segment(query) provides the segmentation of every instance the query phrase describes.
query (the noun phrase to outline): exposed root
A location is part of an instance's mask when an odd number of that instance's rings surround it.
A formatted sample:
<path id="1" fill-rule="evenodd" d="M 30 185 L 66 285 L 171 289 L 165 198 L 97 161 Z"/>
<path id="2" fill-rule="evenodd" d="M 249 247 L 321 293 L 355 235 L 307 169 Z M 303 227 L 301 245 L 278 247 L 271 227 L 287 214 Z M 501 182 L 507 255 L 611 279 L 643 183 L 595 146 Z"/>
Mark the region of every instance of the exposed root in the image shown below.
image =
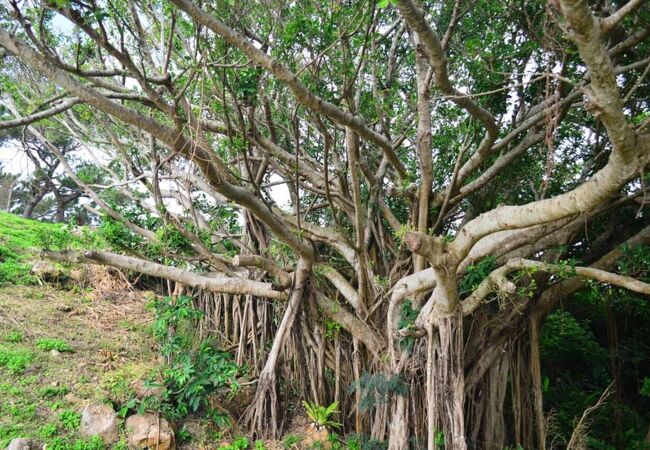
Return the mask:
<path id="1" fill-rule="evenodd" d="M 258 381 L 258 386 L 255 397 L 243 415 L 242 422 L 243 427 L 252 430 L 250 432 L 260 434 L 256 437 L 272 439 L 277 439 L 279 435 L 277 411 L 278 398 L 277 400 L 275 367 L 263 370 Z"/>

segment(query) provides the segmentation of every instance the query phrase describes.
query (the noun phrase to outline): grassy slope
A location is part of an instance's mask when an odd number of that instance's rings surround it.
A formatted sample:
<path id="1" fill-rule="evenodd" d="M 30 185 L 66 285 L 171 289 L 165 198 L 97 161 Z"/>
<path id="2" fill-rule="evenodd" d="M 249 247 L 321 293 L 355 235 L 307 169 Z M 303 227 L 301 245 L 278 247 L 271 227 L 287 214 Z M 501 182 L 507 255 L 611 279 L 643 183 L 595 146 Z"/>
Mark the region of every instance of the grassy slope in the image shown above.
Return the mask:
<path id="1" fill-rule="evenodd" d="M 44 284 L 28 273 L 32 262 L 39 259 L 38 254 L 44 242 L 57 243 L 64 242 L 73 248 L 83 247 L 82 236 L 69 234 L 63 225 L 40 222 L 0 212 L 0 448 L 5 448 L 12 438 L 33 437 L 52 444 L 58 437 L 66 440 L 62 448 L 92 450 L 92 446 L 74 445 L 79 436 L 74 424 L 85 402 L 121 402 L 131 395 L 130 383 L 141 378 L 155 365 L 152 338 L 146 329 L 151 315 L 144 307 L 145 301 L 138 295 L 105 295 L 92 289 L 75 286 L 67 290 Z M 52 346 L 64 350 L 69 347 L 71 351 L 50 352 Z"/>
<path id="2" fill-rule="evenodd" d="M 0 212 L 0 244 L 3 244 L 15 250 L 21 249 L 38 248 L 41 244 L 41 236 L 58 232 L 63 228 L 64 225 L 41 222 L 24 218 L 4 212 Z"/>
<path id="3" fill-rule="evenodd" d="M 102 448 L 82 440 L 75 426 L 83 406 L 90 402 L 107 402 L 119 407 L 133 397 L 133 382 L 147 379 L 159 362 L 153 349 L 157 346 L 147 328 L 153 319 L 142 295 L 125 293 L 125 289 L 104 291 L 89 286 L 106 285 L 93 279 L 83 288 L 74 284 L 66 289 L 45 284 L 29 273 L 32 263 L 39 260 L 40 249 L 46 244 L 56 249 L 67 248 L 77 249 L 105 246 L 94 233 L 85 228 L 70 233 L 64 225 L 39 222 L 0 212 L 0 449 L 4 449 L 12 439 L 19 437 L 37 438 L 52 450 L 98 450 Z M 184 423 L 193 423 L 199 437 L 192 442 L 179 445 L 179 449 L 208 449 L 241 447 L 219 447 L 221 433 L 209 433 L 210 424 L 200 417 L 194 417 Z M 297 448 L 302 437 L 289 433 L 283 442 L 268 442 L 263 446 L 253 446 L 269 450 Z M 43 343 L 68 346 L 73 350 L 53 354 Z M 127 450 L 124 441 L 120 441 L 112 450 Z"/>
<path id="4" fill-rule="evenodd" d="M 79 438 L 77 431 L 68 429 L 61 416 L 66 410 L 77 414 L 86 402 L 120 401 L 129 395 L 129 384 L 155 366 L 151 338 L 145 328 L 149 316 L 142 302 L 132 298 L 118 299 L 93 298 L 90 292 L 65 291 L 46 286 L 6 286 L 0 289 L 0 367 L 5 354 L 5 360 L 14 361 L 16 356 L 27 356 L 28 360 L 24 370 L 13 371 L 5 364 L 0 370 L 0 448 L 4 448 L 13 437 L 38 437 L 46 441 L 56 437 L 64 437 L 73 441 Z M 65 343 L 72 349 L 54 355 L 45 344 Z"/>

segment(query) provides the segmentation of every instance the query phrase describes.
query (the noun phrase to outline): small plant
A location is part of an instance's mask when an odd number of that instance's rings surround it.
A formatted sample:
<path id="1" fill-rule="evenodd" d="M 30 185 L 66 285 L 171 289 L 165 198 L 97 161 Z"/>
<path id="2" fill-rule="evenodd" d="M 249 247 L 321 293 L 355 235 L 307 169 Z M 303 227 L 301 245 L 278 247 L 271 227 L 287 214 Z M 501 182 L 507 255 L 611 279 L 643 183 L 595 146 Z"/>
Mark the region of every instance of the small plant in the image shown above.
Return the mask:
<path id="1" fill-rule="evenodd" d="M 52 423 L 44 425 L 40 428 L 38 433 L 41 438 L 50 438 L 56 436 L 58 431 L 56 425 Z"/>
<path id="2" fill-rule="evenodd" d="M 640 390 L 640 394 L 646 397 L 650 397 L 650 378 L 648 377 L 644 377 L 642 386 Z"/>
<path id="3" fill-rule="evenodd" d="M 62 428 L 69 431 L 74 431 L 78 429 L 80 425 L 81 418 L 80 414 L 74 411 L 70 410 L 63 410 L 59 415 L 59 419 L 61 423 Z"/>
<path id="4" fill-rule="evenodd" d="M 20 331 L 12 331 L 5 336 L 5 340 L 6 342 L 15 343 L 19 343 L 23 341 L 24 340 L 24 336 L 22 332 Z"/>
<path id="5" fill-rule="evenodd" d="M 301 441 L 301 437 L 297 435 L 293 434 L 290 434 L 285 437 L 282 442 L 283 447 L 288 450 L 296 448 L 297 444 Z"/>
<path id="6" fill-rule="evenodd" d="M 262 440 L 256 440 L 254 444 L 254 450 L 266 450 L 267 448 L 265 444 Z"/>
<path id="7" fill-rule="evenodd" d="M 345 444 L 346 444 L 346 448 L 349 450 L 361 450 L 361 440 L 360 436 L 355 433 L 347 437 Z"/>
<path id="8" fill-rule="evenodd" d="M 46 386 L 40 389 L 40 393 L 41 397 L 45 398 L 49 398 L 62 397 L 69 392 L 68 386 Z"/>
<path id="9" fill-rule="evenodd" d="M 241 436 L 239 436 L 230 444 L 221 445 L 218 449 L 219 450 L 244 450 L 248 449 L 249 444 L 249 440 L 245 437 Z"/>
<path id="10" fill-rule="evenodd" d="M 0 348 L 0 367 L 5 367 L 13 374 L 19 374 L 23 372 L 32 359 L 32 354 L 24 350 L 13 350 Z"/>
<path id="11" fill-rule="evenodd" d="M 129 448 L 127 442 L 123 439 L 122 439 L 116 443 L 113 447 L 112 450 L 128 450 Z"/>
<path id="12" fill-rule="evenodd" d="M 179 443 L 188 443 L 192 441 L 192 434 L 184 427 L 178 431 L 176 435 L 176 442 Z"/>
<path id="13" fill-rule="evenodd" d="M 36 346 L 40 349 L 46 351 L 56 350 L 60 352 L 72 352 L 72 347 L 68 343 L 60 339 L 52 338 L 41 338 L 36 341 Z"/>
<path id="14" fill-rule="evenodd" d="M 320 406 L 304 401 L 302 401 L 308 416 L 312 423 L 317 429 L 326 428 L 340 428 L 342 424 L 331 419 L 332 415 L 338 412 L 337 410 L 339 403 L 336 401 L 326 407 Z"/>
<path id="15" fill-rule="evenodd" d="M 56 400 L 49 405 L 49 407 L 51 411 L 55 411 L 60 409 L 64 406 L 64 402 L 60 400 Z"/>

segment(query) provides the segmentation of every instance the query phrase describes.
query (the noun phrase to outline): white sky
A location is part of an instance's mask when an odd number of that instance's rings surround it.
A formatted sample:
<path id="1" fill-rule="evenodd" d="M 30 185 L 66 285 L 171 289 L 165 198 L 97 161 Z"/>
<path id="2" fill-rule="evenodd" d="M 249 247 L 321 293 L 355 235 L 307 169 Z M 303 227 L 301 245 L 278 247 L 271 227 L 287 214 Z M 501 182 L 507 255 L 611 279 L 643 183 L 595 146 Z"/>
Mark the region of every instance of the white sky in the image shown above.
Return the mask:
<path id="1" fill-rule="evenodd" d="M 2 164 L 2 171 L 6 173 L 16 174 L 20 174 L 23 176 L 27 175 L 34 170 L 34 165 L 25 154 L 20 147 L 10 141 L 0 146 L 0 161 Z"/>

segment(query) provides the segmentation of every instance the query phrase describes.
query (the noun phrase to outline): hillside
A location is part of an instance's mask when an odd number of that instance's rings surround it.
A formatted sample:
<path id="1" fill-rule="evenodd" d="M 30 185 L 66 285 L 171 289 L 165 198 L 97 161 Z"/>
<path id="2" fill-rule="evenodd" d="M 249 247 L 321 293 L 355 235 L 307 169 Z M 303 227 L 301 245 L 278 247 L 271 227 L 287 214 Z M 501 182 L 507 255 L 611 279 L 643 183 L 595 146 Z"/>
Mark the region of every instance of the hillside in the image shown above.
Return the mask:
<path id="1" fill-rule="evenodd" d="M 63 225 L 39 222 L 0 212 L 0 400 L 0 450 L 17 439 L 31 439 L 50 450 L 119 450 L 157 447 L 134 443 L 126 418 L 153 411 L 162 422 L 168 416 L 173 434 L 171 448 L 241 450 L 253 445 L 253 441 L 239 435 L 221 400 L 233 405 L 240 401 L 233 396 L 239 391 L 237 377 L 246 376 L 230 360 L 230 356 L 214 347 L 211 340 L 199 340 L 192 334 L 192 322 L 201 314 L 192 308 L 189 297 L 162 297 L 135 284 L 129 274 L 105 267 L 55 263 L 41 259 L 41 249 L 72 250 L 104 245 L 100 235 L 86 228 L 71 229 Z M 83 412 L 89 407 L 106 405 L 117 420 L 117 437 L 105 445 L 101 438 L 84 435 Z M 281 441 L 254 441 L 256 450 L 312 448 L 304 445 L 306 424 L 302 416 Z M 333 433 L 327 448 L 344 448 Z M 222 392 L 209 388 L 209 377 L 219 377 L 214 383 Z M 183 351 L 169 350 L 169 345 L 182 347 Z M 193 407 L 193 402 L 200 402 L 200 411 Z M 180 391 L 190 391 L 186 397 L 179 396 Z M 223 388 L 233 394 L 224 397 Z"/>

